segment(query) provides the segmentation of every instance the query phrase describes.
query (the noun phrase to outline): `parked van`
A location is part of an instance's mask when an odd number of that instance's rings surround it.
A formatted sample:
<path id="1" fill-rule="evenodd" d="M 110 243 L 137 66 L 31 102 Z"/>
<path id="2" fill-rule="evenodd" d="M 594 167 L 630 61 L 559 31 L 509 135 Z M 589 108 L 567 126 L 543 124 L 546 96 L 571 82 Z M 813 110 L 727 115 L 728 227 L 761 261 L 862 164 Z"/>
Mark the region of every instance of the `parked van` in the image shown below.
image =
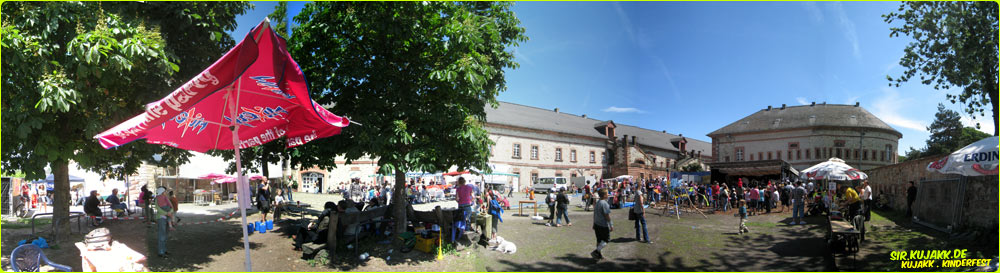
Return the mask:
<path id="1" fill-rule="evenodd" d="M 546 177 L 542 178 L 539 178 L 534 185 L 533 188 L 536 193 L 547 193 L 547 192 L 569 187 L 569 180 L 563 177 Z"/>

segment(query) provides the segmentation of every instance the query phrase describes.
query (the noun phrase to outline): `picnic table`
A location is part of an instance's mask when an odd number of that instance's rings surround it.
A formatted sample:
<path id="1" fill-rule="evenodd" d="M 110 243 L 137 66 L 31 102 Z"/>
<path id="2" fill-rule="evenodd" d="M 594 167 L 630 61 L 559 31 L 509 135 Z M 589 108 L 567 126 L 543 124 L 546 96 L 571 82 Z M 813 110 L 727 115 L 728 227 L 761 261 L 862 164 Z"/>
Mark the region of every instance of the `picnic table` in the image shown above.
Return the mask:
<path id="1" fill-rule="evenodd" d="M 534 211 L 534 215 L 536 216 L 538 215 L 537 210 L 538 207 L 536 201 L 530 200 L 520 200 L 518 203 L 519 208 L 518 206 L 519 211 L 518 215 L 520 216 L 524 216 L 522 209 L 524 206 L 528 204 L 532 205 L 532 207 Z"/>
<path id="2" fill-rule="evenodd" d="M 149 271 L 145 264 L 146 262 L 146 257 L 140 253 L 117 241 L 113 241 L 110 250 L 89 250 L 84 243 L 80 242 L 75 243 L 81 254 L 81 267 L 83 272 L 147 272 Z"/>
<path id="3" fill-rule="evenodd" d="M 281 205 L 281 210 L 286 211 L 292 213 L 299 214 L 300 219 L 304 218 L 307 215 L 314 215 L 318 216 L 320 212 L 315 212 L 309 208 L 312 206 L 309 204 L 305 204 L 298 202 L 288 202 L 283 202 Z"/>

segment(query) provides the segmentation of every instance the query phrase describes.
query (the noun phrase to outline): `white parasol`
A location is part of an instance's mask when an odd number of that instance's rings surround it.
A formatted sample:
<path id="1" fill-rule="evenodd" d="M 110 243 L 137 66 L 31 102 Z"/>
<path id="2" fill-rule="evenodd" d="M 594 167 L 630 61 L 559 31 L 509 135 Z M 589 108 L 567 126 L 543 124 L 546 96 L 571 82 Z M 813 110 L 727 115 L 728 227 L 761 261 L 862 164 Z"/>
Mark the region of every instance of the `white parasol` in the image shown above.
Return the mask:
<path id="1" fill-rule="evenodd" d="M 837 181 L 858 180 L 867 179 L 868 175 L 847 164 L 842 159 L 836 158 L 830 158 L 829 160 L 810 167 L 800 172 L 800 178 L 804 180 L 833 180 Z"/>

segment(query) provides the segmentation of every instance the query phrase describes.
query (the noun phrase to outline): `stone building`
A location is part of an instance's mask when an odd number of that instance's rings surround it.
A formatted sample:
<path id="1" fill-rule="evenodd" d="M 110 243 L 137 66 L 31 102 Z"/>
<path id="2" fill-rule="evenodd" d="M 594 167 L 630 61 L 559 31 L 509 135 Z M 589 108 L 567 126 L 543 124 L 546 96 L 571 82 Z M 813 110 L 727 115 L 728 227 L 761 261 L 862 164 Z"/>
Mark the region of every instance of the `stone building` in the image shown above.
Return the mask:
<path id="1" fill-rule="evenodd" d="M 710 161 L 711 147 L 709 143 L 659 131 L 594 119 L 579 115 L 505 102 L 500 102 L 498 108 L 486 108 L 487 120 L 484 126 L 495 145 L 491 149 L 489 164 L 510 166 L 506 171 L 517 176 L 514 180 L 514 186 L 520 189 L 532 185 L 532 181 L 546 177 L 584 177 L 591 181 L 623 175 L 630 175 L 641 178 L 666 176 L 669 168 L 675 166 L 677 162 L 698 164 Z M 293 180 L 302 181 L 298 190 L 314 192 L 318 189 L 326 192 L 351 178 L 361 178 L 367 182 L 378 171 L 377 158 L 362 158 L 347 164 L 342 160 L 337 161 L 338 167 L 333 169 L 303 168 L 291 174 Z"/>
<path id="2" fill-rule="evenodd" d="M 902 134 L 857 104 L 851 105 L 818 104 L 814 102 L 810 105 L 788 107 L 784 104 L 779 108 L 769 106 L 739 120 L 708 134 L 712 141 L 712 157 L 717 162 L 748 162 L 774 160 L 787 162 L 797 170 L 801 170 L 834 157 L 841 158 L 848 164 L 861 170 L 865 170 L 896 163 L 898 142 Z"/>
<path id="3" fill-rule="evenodd" d="M 528 186 L 539 177 L 586 177 L 590 180 L 615 177 L 621 175 L 631 175 L 637 178 L 662 177 L 677 161 L 690 158 L 699 161 L 709 161 L 711 152 L 709 143 L 659 131 L 589 118 L 585 115 L 578 115 L 560 112 L 558 108 L 551 110 L 500 101 L 498 108 L 487 108 L 487 120 L 485 127 L 495 144 L 491 150 L 490 163 L 509 165 L 512 173 L 520 175 L 516 182 L 518 189 Z"/>

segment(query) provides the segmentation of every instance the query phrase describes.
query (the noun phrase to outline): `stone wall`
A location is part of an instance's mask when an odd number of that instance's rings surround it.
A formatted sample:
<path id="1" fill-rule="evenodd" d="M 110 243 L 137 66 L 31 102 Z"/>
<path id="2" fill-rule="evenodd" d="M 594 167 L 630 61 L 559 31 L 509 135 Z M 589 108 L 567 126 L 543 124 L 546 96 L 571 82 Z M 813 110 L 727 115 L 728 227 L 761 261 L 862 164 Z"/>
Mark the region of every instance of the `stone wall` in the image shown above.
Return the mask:
<path id="1" fill-rule="evenodd" d="M 925 221 L 939 225 L 943 227 L 952 224 L 954 207 L 954 202 L 957 197 L 960 207 L 959 226 L 968 226 L 995 229 L 998 224 L 997 218 L 998 210 L 998 176 L 964 177 L 959 175 L 930 172 L 926 170 L 926 165 L 933 161 L 938 160 L 943 156 L 931 156 L 917 159 L 897 164 L 885 166 L 867 171 L 874 193 L 892 201 L 890 205 L 894 210 L 906 211 L 906 190 L 910 181 L 914 182 L 918 190 L 918 197 L 913 206 L 914 215 Z M 959 197 L 962 182 L 965 186 L 964 195 Z"/>

